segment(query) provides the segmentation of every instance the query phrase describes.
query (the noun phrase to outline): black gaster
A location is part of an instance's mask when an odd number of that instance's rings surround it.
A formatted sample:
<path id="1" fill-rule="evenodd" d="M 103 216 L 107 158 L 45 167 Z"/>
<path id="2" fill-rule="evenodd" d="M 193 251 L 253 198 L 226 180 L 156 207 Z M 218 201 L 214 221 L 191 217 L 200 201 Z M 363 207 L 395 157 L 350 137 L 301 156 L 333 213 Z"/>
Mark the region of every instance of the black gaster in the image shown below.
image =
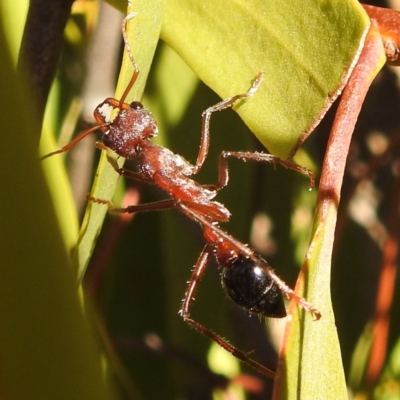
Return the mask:
<path id="1" fill-rule="evenodd" d="M 252 313 L 274 318 L 282 318 L 286 316 L 286 310 L 281 290 L 276 285 L 271 279 L 268 274 L 268 267 L 263 262 L 258 263 L 253 260 L 240 255 L 232 261 L 229 265 L 223 265 L 222 277 L 222 285 L 229 297 L 240 306 Z"/>

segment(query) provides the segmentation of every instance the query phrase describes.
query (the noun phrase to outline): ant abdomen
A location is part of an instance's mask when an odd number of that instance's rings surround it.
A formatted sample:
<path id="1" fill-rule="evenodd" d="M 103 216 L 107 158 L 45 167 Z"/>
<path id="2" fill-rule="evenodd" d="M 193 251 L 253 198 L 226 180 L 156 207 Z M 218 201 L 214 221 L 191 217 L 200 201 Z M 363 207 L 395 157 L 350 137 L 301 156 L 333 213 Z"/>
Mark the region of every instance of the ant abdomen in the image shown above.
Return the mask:
<path id="1" fill-rule="evenodd" d="M 222 284 L 226 292 L 231 299 L 240 306 L 252 313 L 261 315 L 266 317 L 281 318 L 286 316 L 286 310 L 281 290 L 271 279 L 266 266 L 251 259 L 240 255 L 227 265 L 223 265 L 222 277 Z"/>

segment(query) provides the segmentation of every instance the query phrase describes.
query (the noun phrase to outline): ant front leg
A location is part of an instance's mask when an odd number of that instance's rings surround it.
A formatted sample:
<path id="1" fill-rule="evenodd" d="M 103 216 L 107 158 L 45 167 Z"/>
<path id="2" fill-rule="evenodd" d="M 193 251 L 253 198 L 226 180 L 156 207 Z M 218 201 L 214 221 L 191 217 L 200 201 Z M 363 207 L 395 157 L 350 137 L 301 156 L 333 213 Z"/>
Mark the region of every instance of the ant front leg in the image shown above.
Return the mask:
<path id="1" fill-rule="evenodd" d="M 199 323 L 190 317 L 190 308 L 192 303 L 200 281 L 204 274 L 213 252 L 213 246 L 207 244 L 201 253 L 196 263 L 184 298 L 182 307 L 179 313 L 185 322 L 220 346 L 225 350 L 243 362 L 244 362 L 262 374 L 270 378 L 275 378 L 275 373 L 271 370 L 250 358 L 246 353 L 238 349 L 219 336 L 208 329 L 203 325 Z"/>
<path id="2" fill-rule="evenodd" d="M 117 161 L 114 157 L 110 156 L 107 152 L 106 158 L 107 156 L 107 160 L 116 172 L 121 176 L 125 177 L 142 182 L 151 184 L 155 184 L 154 183 L 153 181 L 148 179 L 141 174 L 140 173 L 128 170 L 119 166 Z M 95 143 L 97 148 L 101 150 L 108 150 L 108 147 L 103 144 L 103 143 L 99 141 Z"/>
<path id="3" fill-rule="evenodd" d="M 202 117 L 202 132 L 199 152 L 197 158 L 196 163 L 193 169 L 193 174 L 198 173 L 202 166 L 207 156 L 209 148 L 210 138 L 210 123 L 211 115 L 215 112 L 220 111 L 233 106 L 238 100 L 245 100 L 253 96 L 258 89 L 263 79 L 264 72 L 260 71 L 257 76 L 249 90 L 246 93 L 233 96 L 222 101 L 204 111 Z"/>
<path id="4" fill-rule="evenodd" d="M 308 176 L 310 181 L 309 186 L 309 190 L 313 189 L 315 185 L 315 177 L 312 171 L 293 162 L 279 158 L 279 157 L 267 153 L 253 152 L 235 152 L 225 151 L 221 153 L 219 160 L 219 179 L 217 185 L 207 185 L 205 186 L 211 190 L 218 191 L 227 185 L 229 180 L 229 171 L 227 159 L 230 158 L 235 158 L 244 161 L 249 161 L 264 162 L 276 165 L 279 164 L 288 169 L 291 169 Z"/>

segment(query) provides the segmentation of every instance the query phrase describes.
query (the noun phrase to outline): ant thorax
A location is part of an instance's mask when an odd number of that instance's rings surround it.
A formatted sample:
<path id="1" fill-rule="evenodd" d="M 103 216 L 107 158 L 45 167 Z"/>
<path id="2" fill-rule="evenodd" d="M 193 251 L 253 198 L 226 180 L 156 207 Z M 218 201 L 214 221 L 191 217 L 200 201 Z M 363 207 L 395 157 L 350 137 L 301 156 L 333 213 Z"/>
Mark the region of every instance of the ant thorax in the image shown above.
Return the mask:
<path id="1" fill-rule="evenodd" d="M 194 171 L 194 166 L 183 157 L 175 153 L 164 147 L 156 145 L 147 140 L 142 146 L 142 150 L 139 156 L 139 161 L 138 166 L 140 173 L 148 179 L 154 182 L 168 193 L 174 198 L 181 201 L 187 201 L 197 204 L 208 214 L 208 209 L 211 208 L 212 217 L 220 221 L 224 221 L 228 219 L 230 215 L 229 211 L 222 205 L 216 202 L 211 201 L 216 195 L 218 191 L 207 188 L 190 178 Z"/>

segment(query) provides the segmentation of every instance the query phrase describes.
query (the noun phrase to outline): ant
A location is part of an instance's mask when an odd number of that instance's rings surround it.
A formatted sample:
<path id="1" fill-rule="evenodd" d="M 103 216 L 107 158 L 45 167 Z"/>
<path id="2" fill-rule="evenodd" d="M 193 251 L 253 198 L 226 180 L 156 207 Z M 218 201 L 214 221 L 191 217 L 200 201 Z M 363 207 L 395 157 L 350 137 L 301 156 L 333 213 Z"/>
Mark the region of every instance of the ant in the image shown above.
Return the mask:
<path id="1" fill-rule="evenodd" d="M 102 141 L 97 143 L 97 147 L 104 150 L 111 149 L 120 157 L 138 160 L 138 172 L 119 167 L 115 158 L 107 154 L 107 159 L 119 175 L 150 184 L 156 185 L 168 193 L 170 197 L 164 200 L 122 208 L 114 208 L 111 202 L 87 196 L 89 201 L 107 205 L 112 212 L 125 213 L 178 209 L 201 225 L 206 243 L 194 267 L 179 313 L 185 322 L 206 336 L 236 357 L 266 376 L 274 378 L 275 373 L 252 359 L 244 352 L 236 348 L 198 322 L 191 318 L 190 309 L 200 281 L 213 255 L 221 268 L 223 288 L 231 299 L 250 313 L 265 317 L 282 318 L 286 316 L 283 294 L 311 313 L 316 320 L 321 317 L 321 313 L 304 299 L 298 296 L 276 275 L 267 262 L 246 245 L 242 243 L 221 229 L 219 224 L 230 219 L 230 213 L 224 205 L 213 200 L 219 191 L 228 184 L 229 175 L 227 162 L 229 158 L 278 164 L 306 175 L 310 178 L 310 188 L 314 187 L 314 175 L 310 170 L 272 155 L 258 152 L 222 152 L 219 159 L 219 179 L 215 185 L 202 185 L 190 178 L 199 172 L 207 156 L 210 138 L 210 118 L 213 113 L 231 107 L 240 100 L 246 100 L 254 95 L 262 82 L 264 73 L 259 72 L 249 90 L 245 93 L 230 97 L 207 109 L 202 116 L 202 129 L 199 153 L 195 165 L 191 164 L 182 157 L 161 146 L 153 144 L 150 139 L 158 133 L 157 124 L 151 113 L 137 100 L 129 104 L 124 102 L 139 73 L 139 69 L 135 61 L 129 45 L 126 33 L 127 22 L 137 15 L 133 12 L 123 20 L 122 31 L 125 47 L 134 68 L 132 77 L 120 100 L 108 97 L 94 110 L 94 116 L 98 124 L 87 130 L 61 149 L 45 155 L 42 159 L 67 151 L 88 134 L 99 129 L 103 132 Z M 116 117 L 108 123 L 100 110 L 106 104 L 119 111 Z"/>

